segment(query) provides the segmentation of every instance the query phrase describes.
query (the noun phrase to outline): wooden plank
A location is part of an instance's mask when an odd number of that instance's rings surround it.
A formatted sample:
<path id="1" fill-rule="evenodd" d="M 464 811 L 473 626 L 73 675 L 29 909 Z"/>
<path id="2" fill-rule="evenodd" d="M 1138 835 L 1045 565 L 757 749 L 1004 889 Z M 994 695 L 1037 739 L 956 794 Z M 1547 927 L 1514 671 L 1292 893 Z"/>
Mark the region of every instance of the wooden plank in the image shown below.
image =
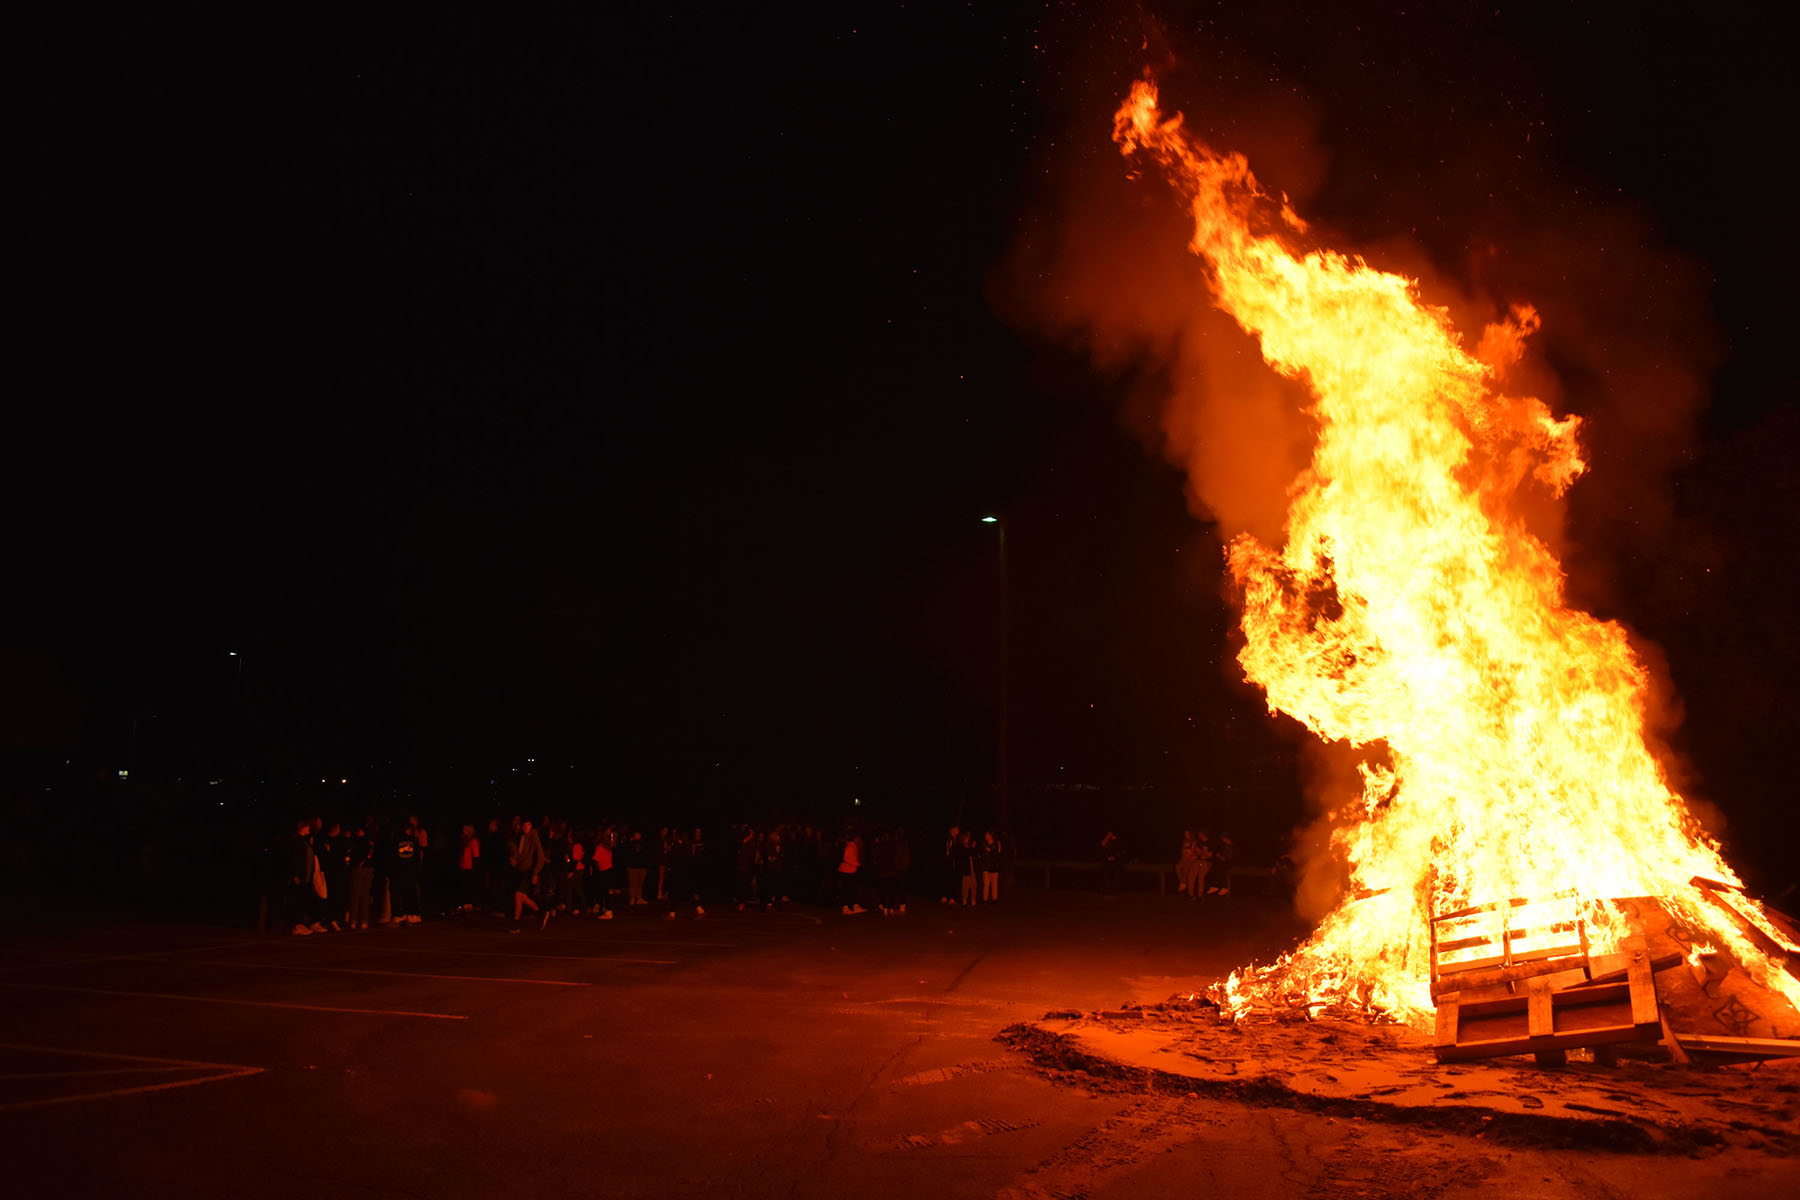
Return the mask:
<path id="1" fill-rule="evenodd" d="M 1545 979 L 1537 978 L 1529 981 L 1527 997 L 1528 1002 L 1527 1031 L 1529 1036 L 1535 1038 L 1546 1038 L 1555 1035 L 1555 1026 L 1552 994 Z"/>
<path id="2" fill-rule="evenodd" d="M 1654 1026 L 1660 1034 L 1660 1014 L 1650 962 L 1646 950 L 1640 949 L 1634 951 L 1627 969 L 1627 980 L 1630 996 L 1631 1019 L 1634 1025 L 1643 1028 Z"/>
<path id="3" fill-rule="evenodd" d="M 1586 961 L 1581 958 L 1572 956 L 1567 958 L 1535 961 L 1516 965 L 1479 969 L 1446 971 L 1432 986 L 1432 996 L 1481 987 L 1497 986 L 1530 979 L 1536 976 L 1583 970 Z"/>
<path id="4" fill-rule="evenodd" d="M 1587 1007 L 1614 1005 L 1620 1006 L 1621 1022 L 1629 1013 L 1629 986 L 1620 982 L 1551 992 L 1558 1010 L 1572 1011 Z M 1462 1005 L 1464 1015 L 1480 1017 L 1525 1013 L 1528 1009 L 1528 996 L 1513 995 L 1491 1000 L 1465 1001 Z"/>
<path id="5" fill-rule="evenodd" d="M 1448 1046 L 1434 1046 L 1434 1057 L 1444 1062 L 1535 1053 L 1546 1049 L 1584 1047 L 1622 1043 L 1631 1043 L 1659 1040 L 1647 1037 L 1639 1030 L 1629 1025 L 1558 1034 L 1546 1039 L 1518 1035 L 1481 1041 L 1464 1041 Z M 1691 1039 L 1683 1039 L 1691 1047 Z"/>
<path id="6" fill-rule="evenodd" d="M 1752 898 L 1740 887 L 1696 875 L 1690 881 L 1707 899 L 1733 917 L 1746 935 L 1765 953 L 1784 961 L 1800 954 L 1800 947 L 1787 939 L 1779 923 L 1769 919 L 1760 904 Z M 1775 933 L 1763 928 L 1756 917 L 1761 917 Z M 1756 910 L 1746 912 L 1746 907 Z"/>
<path id="7" fill-rule="evenodd" d="M 1690 1065 L 1692 1060 L 1685 1050 L 1682 1043 L 1668 1023 L 1666 1016 L 1661 1016 L 1661 1026 L 1664 1043 L 1669 1050 L 1672 1060 L 1679 1065 Z"/>
<path id="8" fill-rule="evenodd" d="M 1750 1038 L 1683 1034 L 1680 1044 L 1689 1051 L 1730 1054 L 1758 1058 L 1800 1056 L 1800 1039 L 1786 1039 Z"/>
<path id="9" fill-rule="evenodd" d="M 1435 1042 L 1438 1047 L 1454 1046 L 1457 1040 L 1459 1023 L 1459 1002 L 1456 994 L 1452 993 L 1440 1001 L 1436 1010 L 1436 1031 Z"/>
<path id="10" fill-rule="evenodd" d="M 1589 981 L 1574 985 L 1572 990 L 1627 981 L 1628 975 L 1629 955 L 1606 955 L 1593 959 L 1594 973 Z M 1651 973 L 1660 972 L 1678 966 L 1685 960 L 1681 954 L 1666 954 L 1649 960 Z"/>
<path id="11" fill-rule="evenodd" d="M 1480 946 L 1485 946 L 1493 944 L 1493 938 L 1484 936 L 1475 936 L 1462 938 L 1451 941 L 1439 943 L 1439 950 L 1443 953 L 1448 953 Z"/>

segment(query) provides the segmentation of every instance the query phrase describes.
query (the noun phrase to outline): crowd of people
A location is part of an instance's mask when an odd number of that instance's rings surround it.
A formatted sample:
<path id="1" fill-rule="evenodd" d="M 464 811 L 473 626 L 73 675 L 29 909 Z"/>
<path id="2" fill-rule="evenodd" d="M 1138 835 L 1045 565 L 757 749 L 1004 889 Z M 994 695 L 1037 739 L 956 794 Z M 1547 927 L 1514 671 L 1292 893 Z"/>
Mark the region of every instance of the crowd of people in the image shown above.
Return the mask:
<path id="1" fill-rule="evenodd" d="M 447 847 L 435 845 L 416 815 L 402 821 L 300 819 L 279 860 L 286 869 L 269 896 L 274 922 L 297 936 L 368 928 L 373 923 L 418 924 L 427 916 L 489 912 L 509 919 L 515 933 L 533 919 L 541 929 L 556 915 L 612 920 L 618 911 L 640 911 L 671 920 L 682 914 L 703 918 L 709 905 L 768 910 L 796 902 L 834 907 L 843 915 L 904 915 L 910 896 L 932 893 L 943 906 L 998 903 L 1009 847 L 999 831 L 952 827 L 920 871 L 915 864 L 915 844 L 903 828 L 848 826 L 834 833 L 811 824 L 733 825 L 716 839 L 703 830 L 610 821 L 580 826 L 563 819 L 494 818 L 481 828 L 466 823 Z"/>
<path id="2" fill-rule="evenodd" d="M 1184 831 L 1175 870 L 1179 894 L 1196 901 L 1207 895 L 1226 896 L 1230 894 L 1230 870 L 1235 858 L 1235 850 L 1231 837 L 1222 835 L 1215 840 L 1206 829 Z"/>

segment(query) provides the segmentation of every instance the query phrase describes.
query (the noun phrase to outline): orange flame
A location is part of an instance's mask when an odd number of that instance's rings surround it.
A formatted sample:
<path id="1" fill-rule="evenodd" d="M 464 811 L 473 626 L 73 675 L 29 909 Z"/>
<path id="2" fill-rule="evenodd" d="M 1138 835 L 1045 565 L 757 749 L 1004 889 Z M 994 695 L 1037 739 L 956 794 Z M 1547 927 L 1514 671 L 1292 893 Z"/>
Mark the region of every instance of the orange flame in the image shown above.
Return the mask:
<path id="1" fill-rule="evenodd" d="M 1698 874 L 1735 882 L 1717 847 L 1694 823 L 1645 742 L 1646 673 L 1619 626 L 1566 606 L 1560 564 L 1513 512 L 1512 500 L 1533 487 L 1559 495 L 1582 473 L 1577 417 L 1556 418 L 1539 399 L 1503 395 L 1496 380 L 1540 323 L 1534 310 L 1517 309 L 1468 352 L 1445 311 L 1425 303 L 1415 281 L 1330 250 L 1293 248 L 1306 228 L 1284 201 L 1263 193 L 1242 155 L 1213 153 L 1159 113 L 1154 85 L 1139 81 L 1115 117 L 1114 137 L 1125 153 L 1159 163 L 1192 212 L 1192 251 L 1204 259 L 1217 303 L 1257 340 L 1268 366 L 1307 385 L 1318 436 L 1310 465 L 1292 485 L 1283 547 L 1240 535 L 1227 548 L 1229 571 L 1242 593 L 1243 668 L 1277 710 L 1365 752 L 1362 793 L 1333 838 L 1354 889 L 1298 951 L 1272 966 L 1234 975 L 1223 990 L 1229 1007 L 1283 1000 L 1342 1003 L 1418 1021 L 1430 1011 L 1428 915 L 1497 899 L 1571 894 L 1605 950 L 1618 944 L 1608 898 L 1654 895 L 1691 926 L 1730 948 L 1754 977 L 1800 1003 L 1800 983 L 1772 964 L 1687 882 Z"/>

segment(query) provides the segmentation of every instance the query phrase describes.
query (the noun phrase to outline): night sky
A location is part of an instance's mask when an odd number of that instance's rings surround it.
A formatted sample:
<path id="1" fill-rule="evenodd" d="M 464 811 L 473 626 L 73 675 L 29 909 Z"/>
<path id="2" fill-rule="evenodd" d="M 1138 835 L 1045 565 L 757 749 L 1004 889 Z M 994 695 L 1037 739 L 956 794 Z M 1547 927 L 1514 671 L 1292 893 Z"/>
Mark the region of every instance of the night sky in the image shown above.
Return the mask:
<path id="1" fill-rule="evenodd" d="M 1424 13 L 1314 16 L 1302 5 L 845 5 L 826 17 L 775 5 L 729 5 L 259 16 L 216 27 L 41 27 L 27 68 L 14 389 L 9 404 L 5 751 L 113 763 L 138 717 L 141 770 L 353 775 L 447 795 L 528 762 L 571 764 L 571 793 L 607 805 L 981 797 L 994 763 L 999 567 L 990 511 L 1008 522 L 1015 781 L 1023 796 L 1053 783 L 1152 788 L 1160 806 L 1254 795 L 1271 829 L 1301 820 L 1301 739 L 1234 678 L 1215 527 L 1195 517 L 1141 415 L 1164 369 L 1153 353 L 1101 355 L 1083 333 L 1044 315 L 1065 222 L 1127 174 L 1107 135 L 1113 106 L 1148 65 L 1176 107 L 1375 261 L 1542 308 L 1560 408 L 1587 414 L 1593 473 L 1575 488 L 1565 555 L 1574 600 L 1631 626 L 1674 682 L 1664 718 L 1693 793 L 1724 811 L 1732 844 L 1790 879 L 1794 718 L 1794 394 L 1785 365 L 1793 248 L 1784 228 L 1787 52 L 1760 20 L 1711 5 L 1677 22 L 1587 5 L 1433 5 Z M 1167 191 L 1145 185 L 1107 220 L 1168 222 Z"/>

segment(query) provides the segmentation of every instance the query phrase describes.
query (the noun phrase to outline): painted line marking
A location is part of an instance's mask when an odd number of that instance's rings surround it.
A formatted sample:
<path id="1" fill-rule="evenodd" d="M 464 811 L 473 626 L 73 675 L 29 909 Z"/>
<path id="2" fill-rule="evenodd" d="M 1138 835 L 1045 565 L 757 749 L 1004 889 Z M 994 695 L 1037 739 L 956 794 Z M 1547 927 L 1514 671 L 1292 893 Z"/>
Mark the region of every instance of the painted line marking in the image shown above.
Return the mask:
<path id="1" fill-rule="evenodd" d="M 266 1008 L 345 1014 L 415 1017 L 427 1019 L 468 1020 L 468 1015 L 404 1010 L 390 1010 L 304 1004 L 290 1002 L 256 1001 L 198 995 L 132 991 L 49 984 L 0 983 L 0 988 L 53 991 L 135 998 L 158 999 L 220 1004 L 234 1006 Z"/>
<path id="2" fill-rule="evenodd" d="M 178 1072 L 209 1069 L 203 1067 L 156 1066 L 152 1067 L 135 1067 L 101 1068 L 89 1070 L 56 1072 L 31 1072 L 0 1074 L 0 1080 L 17 1080 L 50 1079 L 120 1075 L 125 1074 L 169 1074 Z"/>
<path id="3" fill-rule="evenodd" d="M 494 977 L 361 968 L 341 966 L 322 966 L 237 962 L 225 960 L 192 960 L 189 965 L 235 967 L 239 968 L 401 977 L 453 981 L 469 981 L 586 988 L 592 986 L 590 982 L 517 977 Z"/>
<path id="4" fill-rule="evenodd" d="M 56 959 L 33 963 L 12 964 L 0 966 L 0 970 L 22 970 L 100 962 L 137 960 L 176 954 L 234 949 L 257 944 L 252 941 L 200 946 L 180 947 L 160 950 Z"/>
<path id="5" fill-rule="evenodd" d="M 265 1070 L 259 1067 L 248 1067 L 227 1072 L 194 1078 L 93 1093 L 87 1093 L 11 1103 L 0 1103 L 0 1112 L 4 1112 L 113 1098 L 162 1091 L 260 1074 Z"/>
<path id="6" fill-rule="evenodd" d="M 740 948 L 744 943 L 734 942 L 730 943 L 676 939 L 639 938 L 627 937 L 618 938 L 594 937 L 562 937 L 540 935 L 532 935 L 532 940 L 542 942 L 569 943 L 594 946 L 641 946 L 656 945 L 710 948 Z M 496 935 L 484 934 L 478 936 L 485 940 L 495 940 Z"/>
<path id="7" fill-rule="evenodd" d="M 207 1068 L 226 1070 L 263 1070 L 242 1065 L 114 1052 L 86 1050 L 26 1044 L 0 1043 L 0 1051 L 19 1051 L 70 1057 L 93 1058 L 162 1064 L 168 1066 Z"/>
<path id="8" fill-rule="evenodd" d="M 260 1074 L 266 1068 L 240 1065 L 22 1044 L 0 1043 L 0 1051 L 17 1051 L 79 1058 L 108 1059 L 159 1064 L 155 1067 L 125 1069 L 153 1071 L 209 1070 L 215 1073 L 198 1077 L 103 1091 L 0 1104 L 0 1112 L 13 1111 L 162 1091 Z M 97 1074 L 114 1074 L 122 1072 L 102 1071 Z M 28 1078 L 32 1076 L 14 1076 L 10 1078 Z"/>
<path id="9" fill-rule="evenodd" d="M 382 947 L 377 952 L 382 954 L 405 953 L 445 956 L 472 956 L 584 962 L 604 962 L 649 965 L 679 965 L 679 960 L 673 960 L 597 955 L 568 955 L 449 949 L 439 949 L 423 947 Z"/>

